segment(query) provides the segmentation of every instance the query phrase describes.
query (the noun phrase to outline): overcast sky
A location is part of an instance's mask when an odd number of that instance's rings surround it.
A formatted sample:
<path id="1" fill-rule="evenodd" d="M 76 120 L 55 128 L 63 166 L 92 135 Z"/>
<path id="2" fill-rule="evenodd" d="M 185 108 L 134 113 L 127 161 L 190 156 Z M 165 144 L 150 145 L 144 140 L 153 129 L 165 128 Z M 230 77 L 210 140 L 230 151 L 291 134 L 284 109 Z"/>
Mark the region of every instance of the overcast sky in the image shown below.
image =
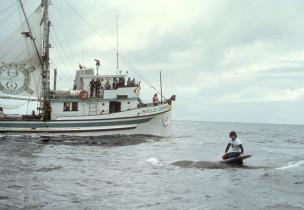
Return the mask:
<path id="1" fill-rule="evenodd" d="M 174 106 L 173 118 L 183 120 L 221 121 L 236 122 L 288 123 L 304 124 L 303 112 L 304 102 L 304 86 L 303 82 L 304 72 L 304 1 L 298 0 L 189 0 L 155 0 L 151 1 L 133 0 L 113 0 L 109 1 L 97 0 L 67 0 L 86 20 L 80 17 L 62 0 L 53 0 L 51 8 L 52 25 L 52 61 L 59 70 L 59 86 L 63 88 L 71 88 L 75 71 L 81 62 L 87 67 L 94 66 L 94 58 L 102 60 L 103 72 L 107 74 L 115 73 L 115 60 L 116 34 L 116 15 L 119 20 L 119 43 L 120 53 L 155 87 L 159 87 L 159 70 L 163 72 L 164 92 L 166 96 L 177 94 L 177 100 Z M 150 101 L 154 92 L 147 84 L 143 83 L 142 96 L 146 101 Z M 121 61 L 120 66 L 123 72 L 129 71 L 129 75 L 141 79 Z M 38 0 L 24 0 L 27 5 L 36 4 Z M 87 25 L 86 21 L 97 30 L 98 34 Z M 9 0 L 0 0 L 0 5 L 4 3 Z"/>

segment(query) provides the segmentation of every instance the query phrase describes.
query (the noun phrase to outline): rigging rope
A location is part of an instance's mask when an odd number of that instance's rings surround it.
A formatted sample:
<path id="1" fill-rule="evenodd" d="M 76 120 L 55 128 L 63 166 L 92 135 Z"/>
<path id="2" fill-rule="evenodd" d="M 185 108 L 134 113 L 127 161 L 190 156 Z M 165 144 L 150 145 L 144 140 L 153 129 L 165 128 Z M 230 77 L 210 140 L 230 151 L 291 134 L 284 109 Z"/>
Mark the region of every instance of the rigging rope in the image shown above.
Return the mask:
<path id="1" fill-rule="evenodd" d="M 60 79 L 64 81 L 64 83 L 68 84 L 69 82 L 70 84 L 70 80 L 71 76 L 70 75 L 66 75 L 68 74 L 64 71 L 63 72 L 62 70 L 63 74 L 59 74 L 58 76 L 57 74 L 57 81 L 60 81 Z M 59 69 L 55 63 L 54 63 L 52 59 L 50 59 L 50 64 L 51 64 L 57 69 Z M 60 55 L 60 57 L 61 65 L 64 66 L 65 69 L 67 69 L 66 65 L 63 61 L 61 57 Z M 62 75 L 64 76 L 62 77 L 61 75 Z"/>
<path id="2" fill-rule="evenodd" d="M 57 56 L 58 54 L 59 59 L 66 70 L 67 69 L 68 69 L 65 62 L 64 63 L 64 58 L 63 60 L 62 56 L 59 55 L 62 53 L 60 53 L 58 48 L 53 48 L 56 52 Z M 71 75 L 69 75 L 66 71 L 62 71 L 63 74 L 60 74 L 59 77 L 60 79 L 60 75 L 61 75 L 65 76 L 62 78 L 66 81 L 65 82 L 69 83 L 70 81 Z M 55 67 L 56 68 L 58 69 L 56 65 L 55 66 L 54 61 L 53 63 L 51 58 L 50 60 Z"/>
<path id="3" fill-rule="evenodd" d="M 135 73 L 147 84 L 154 90 L 159 94 L 161 94 L 161 92 L 149 83 L 144 77 L 145 76 L 143 76 L 138 72 Z M 133 69 L 133 71 L 136 71 L 135 67 L 122 55 L 120 54 L 121 57 L 127 66 L 131 69 Z M 164 96 L 162 97 L 166 99 Z"/>
<path id="4" fill-rule="evenodd" d="M 65 26 L 64 21 L 59 21 L 62 25 L 62 27 L 59 27 L 63 29 L 64 40 L 67 45 L 68 51 L 72 52 L 72 47 L 70 46 L 72 46 L 70 42 L 70 40 L 67 35 L 66 28 L 66 24 Z M 59 19 L 63 20 L 64 18 L 64 17 L 61 12 L 59 6 L 58 8 L 56 3 L 54 6 L 56 9 L 57 14 L 59 15 Z M 70 53 L 68 54 L 70 61 L 73 61 L 73 58 Z"/>
<path id="5" fill-rule="evenodd" d="M 52 30 L 54 33 L 55 37 L 54 37 L 57 41 L 59 47 L 62 52 L 67 58 L 68 59 L 66 59 L 69 65 L 73 66 L 73 63 L 69 56 L 67 56 L 68 54 L 64 48 L 58 35 L 54 29 L 53 27 Z"/>
<path id="6" fill-rule="evenodd" d="M 89 23 L 87 19 L 74 7 L 66 0 L 63 1 L 81 18 L 91 29 L 92 30 L 98 35 L 99 35 L 102 40 L 107 43 L 112 50 L 116 52 L 116 48 L 98 31 L 93 25 Z M 160 91 L 156 88 L 149 82 L 145 79 L 144 78 L 132 64 L 128 61 L 126 57 L 119 53 L 119 56 L 122 58 L 132 71 L 140 77 L 141 77 L 142 80 L 158 93 L 160 94 Z"/>
<path id="7" fill-rule="evenodd" d="M 97 34 L 109 45 L 112 50 L 116 51 L 116 49 L 102 34 L 97 30 L 96 30 L 94 26 L 88 22 L 86 18 L 79 12 L 78 13 L 77 9 L 74 8 L 76 7 L 74 7 L 66 0 L 63 1 L 80 17 L 93 31 Z"/>

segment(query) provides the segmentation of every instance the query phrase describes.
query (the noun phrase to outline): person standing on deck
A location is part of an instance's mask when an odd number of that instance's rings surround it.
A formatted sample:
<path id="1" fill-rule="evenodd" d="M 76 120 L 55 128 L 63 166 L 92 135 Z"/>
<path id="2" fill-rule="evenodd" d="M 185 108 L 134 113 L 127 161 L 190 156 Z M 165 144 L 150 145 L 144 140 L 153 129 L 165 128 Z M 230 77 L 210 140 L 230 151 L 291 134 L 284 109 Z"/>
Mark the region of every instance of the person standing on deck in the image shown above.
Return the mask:
<path id="1" fill-rule="evenodd" d="M 158 98 L 157 93 L 155 93 L 152 100 L 155 107 L 156 106 L 158 105 Z"/>
<path id="2" fill-rule="evenodd" d="M 105 85 L 105 89 L 111 89 L 111 86 L 108 80 Z"/>
<path id="3" fill-rule="evenodd" d="M 114 78 L 113 81 L 113 86 L 112 84 L 113 89 L 117 89 L 118 87 L 118 82 L 117 78 Z"/>
<path id="4" fill-rule="evenodd" d="M 95 87 L 96 97 L 99 97 L 100 95 L 100 93 L 101 83 L 99 78 L 97 78 L 95 82 Z"/>
<path id="5" fill-rule="evenodd" d="M 92 79 L 89 84 L 90 88 L 90 97 L 93 97 L 93 95 L 95 87 L 95 83 L 94 79 Z"/>
<path id="6" fill-rule="evenodd" d="M 131 81 L 130 76 L 127 81 L 127 86 L 130 87 L 131 85 Z"/>

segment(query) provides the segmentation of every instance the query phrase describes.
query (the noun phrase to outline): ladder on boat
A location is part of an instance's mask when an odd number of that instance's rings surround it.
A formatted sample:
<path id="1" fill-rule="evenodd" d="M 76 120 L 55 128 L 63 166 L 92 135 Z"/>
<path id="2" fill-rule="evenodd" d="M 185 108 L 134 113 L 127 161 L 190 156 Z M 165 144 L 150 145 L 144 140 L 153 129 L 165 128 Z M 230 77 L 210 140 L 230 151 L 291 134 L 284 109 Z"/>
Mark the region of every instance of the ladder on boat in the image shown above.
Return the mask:
<path id="1" fill-rule="evenodd" d="M 90 103 L 89 106 L 89 114 L 90 116 L 95 115 L 97 115 L 97 103 L 93 102 L 94 103 Z"/>

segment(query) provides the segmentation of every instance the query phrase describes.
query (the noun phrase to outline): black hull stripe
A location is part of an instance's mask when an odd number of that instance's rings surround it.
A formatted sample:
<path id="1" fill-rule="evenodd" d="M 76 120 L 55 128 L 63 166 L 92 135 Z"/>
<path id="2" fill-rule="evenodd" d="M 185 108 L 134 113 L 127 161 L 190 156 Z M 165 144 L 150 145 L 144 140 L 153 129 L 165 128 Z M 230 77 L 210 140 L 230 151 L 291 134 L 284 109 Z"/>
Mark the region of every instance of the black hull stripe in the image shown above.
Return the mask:
<path id="1" fill-rule="evenodd" d="M 2 134 L 9 133 L 34 133 L 32 134 L 41 133 L 75 133 L 92 132 L 101 132 L 112 131 L 129 130 L 134 129 L 137 127 L 135 126 L 131 127 L 123 128 L 113 128 L 103 129 L 85 130 L 55 130 L 45 131 L 33 130 L 29 130 L 23 131 L 25 130 L 19 131 L 14 131 L 0 130 L 1 135 Z"/>
<path id="2" fill-rule="evenodd" d="M 136 116 L 128 117 L 113 118 L 101 119 L 85 119 L 69 120 L 52 120 L 48 122 L 61 122 L 78 121 L 94 121 L 103 120 L 101 121 L 117 120 L 128 119 L 135 118 L 152 117 L 158 115 L 171 111 L 171 109 L 168 109 L 168 110 L 153 114 L 147 115 Z M 29 122 L 31 121 L 26 121 Z"/>
<path id="3" fill-rule="evenodd" d="M 75 127 L 79 128 L 88 127 L 111 126 L 127 125 L 136 124 L 140 124 L 148 122 L 153 118 L 145 118 L 143 119 L 137 119 L 128 121 L 124 121 L 104 122 L 90 122 L 84 123 L 86 122 L 81 121 L 81 123 L 75 123 L 69 122 L 71 123 L 64 123 L 60 121 L 50 123 L 48 122 L 42 122 L 22 121 L 14 121 L 13 123 L 9 123 L 1 122 L 0 120 L 0 129 L 1 127 L 8 128 L 67 128 L 67 127 L 71 128 Z"/>

